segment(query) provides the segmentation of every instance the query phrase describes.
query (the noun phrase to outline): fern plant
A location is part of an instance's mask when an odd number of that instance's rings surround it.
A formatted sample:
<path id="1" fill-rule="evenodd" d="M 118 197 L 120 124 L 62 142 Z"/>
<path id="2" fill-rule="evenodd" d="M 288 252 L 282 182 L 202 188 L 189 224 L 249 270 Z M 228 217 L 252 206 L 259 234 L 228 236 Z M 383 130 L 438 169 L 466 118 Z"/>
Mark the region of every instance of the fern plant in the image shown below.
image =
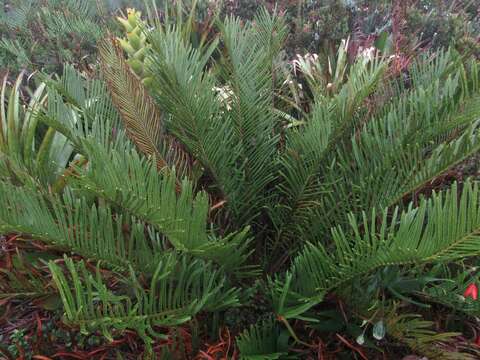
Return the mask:
<path id="1" fill-rule="evenodd" d="M 218 38 L 192 46 L 185 23 L 163 25 L 160 18 L 151 18 L 154 29 L 143 29 L 146 42 L 143 75 L 149 77 L 148 89 L 130 68 L 116 39 L 106 39 L 100 44 L 101 78 L 90 79 L 67 66 L 61 79 L 46 81 L 46 104 L 35 112 L 37 118 L 66 138 L 73 149 L 60 186 L 53 188 L 19 157 L 20 148 L 1 149 L 7 160 L 33 179 L 19 183 L 4 175 L 0 184 L 0 230 L 42 241 L 65 255 L 63 261 L 49 262 L 49 268 L 64 305 L 64 320 L 88 332 L 100 331 L 109 339 L 125 329 L 136 330 L 150 352 L 155 339 L 165 337 L 165 329 L 186 323 L 199 316 L 221 319 L 225 311 L 252 301 L 251 283 L 258 279 L 265 283 L 263 294 L 275 316 L 250 327 L 237 339 L 241 356 L 246 359 L 289 358 L 289 343 L 305 344 L 290 322 L 299 321 L 314 323 L 327 294 L 336 293 L 359 314 L 369 315 L 377 299 L 368 299 L 367 306 L 359 306 L 362 294 L 354 285 L 386 267 L 423 270 L 425 264 L 446 264 L 480 254 L 480 190 L 474 181 L 451 185 L 448 189 L 425 196 L 418 196 L 431 181 L 479 151 L 480 83 L 478 63 L 448 50 L 419 57 L 409 70 L 409 79 L 391 77 L 388 59 L 377 53 L 359 55 L 352 64 L 341 66 L 345 74 L 336 78 L 335 91 L 328 91 L 312 75 L 309 79 L 312 101 L 306 114 L 294 119 L 297 126 L 290 126 L 283 111 L 277 111 L 277 91 L 284 80 L 281 62 L 282 47 L 288 33 L 282 19 L 262 9 L 253 21 L 245 24 L 232 17 L 218 24 Z M 386 335 L 400 340 L 420 353 L 429 347 L 416 343 L 415 334 L 422 337 L 422 344 L 443 343 L 454 336 L 424 330 L 432 324 L 395 312 L 375 312 L 370 321 L 386 323 Z M 453 353 L 445 346 L 436 356 L 448 358 Z M 291 108 L 289 119 L 299 114 Z"/>

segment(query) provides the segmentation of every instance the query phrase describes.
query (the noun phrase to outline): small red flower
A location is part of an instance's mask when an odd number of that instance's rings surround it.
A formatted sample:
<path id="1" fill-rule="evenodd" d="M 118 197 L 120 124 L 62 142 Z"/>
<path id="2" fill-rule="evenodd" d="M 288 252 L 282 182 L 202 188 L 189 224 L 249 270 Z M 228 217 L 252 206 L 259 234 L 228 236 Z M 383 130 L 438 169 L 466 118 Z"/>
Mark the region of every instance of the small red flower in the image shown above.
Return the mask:
<path id="1" fill-rule="evenodd" d="M 478 298 L 478 288 L 476 284 L 472 283 L 466 289 L 463 295 L 464 295 L 465 298 L 471 297 L 473 300 L 477 300 Z"/>
<path id="2" fill-rule="evenodd" d="M 480 335 L 477 335 L 477 336 L 475 340 L 475 345 L 476 345 L 480 347 Z"/>

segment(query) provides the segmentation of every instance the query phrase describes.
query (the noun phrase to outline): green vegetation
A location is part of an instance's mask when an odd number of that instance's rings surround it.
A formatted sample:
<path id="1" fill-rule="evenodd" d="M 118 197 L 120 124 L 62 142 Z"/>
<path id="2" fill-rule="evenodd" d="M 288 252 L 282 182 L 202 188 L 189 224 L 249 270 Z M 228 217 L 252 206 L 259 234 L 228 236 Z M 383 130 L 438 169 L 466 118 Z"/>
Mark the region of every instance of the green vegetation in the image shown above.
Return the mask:
<path id="1" fill-rule="evenodd" d="M 36 49 L 25 46 L 28 72 L 38 68 L 35 86 L 21 71 L 13 83 L 5 75 L 0 94 L 0 247 L 0 353 L 9 358 L 65 357 L 117 359 L 230 359 L 397 358 L 413 354 L 433 359 L 477 359 L 480 354 L 477 319 L 480 315 L 477 260 L 480 255 L 480 197 L 476 159 L 480 146 L 480 65 L 471 46 L 465 49 L 458 38 L 450 38 L 447 49 L 432 41 L 429 46 L 412 46 L 411 39 L 398 38 L 393 25 L 373 34 L 349 34 L 351 24 L 346 11 L 336 31 L 324 30 L 334 22 L 327 16 L 315 24 L 329 34 L 318 54 L 288 54 L 299 45 L 295 26 L 306 21 L 303 7 L 320 5 L 300 1 L 293 21 L 283 9 L 259 8 L 253 16 L 234 17 L 226 7 L 187 1 L 157 5 L 149 1 L 141 11 L 128 9 L 103 23 L 93 12 L 78 23 L 66 18 L 59 20 L 76 34 L 84 32 L 89 60 L 67 64 L 69 56 L 52 59 L 47 45 L 42 62 L 32 61 Z M 24 12 L 46 23 L 43 7 Z M 383 4 L 384 12 L 403 11 L 411 17 L 412 6 L 395 10 Z M 470 7 L 449 9 L 467 15 Z M 323 6 L 346 6 L 342 1 Z"/>

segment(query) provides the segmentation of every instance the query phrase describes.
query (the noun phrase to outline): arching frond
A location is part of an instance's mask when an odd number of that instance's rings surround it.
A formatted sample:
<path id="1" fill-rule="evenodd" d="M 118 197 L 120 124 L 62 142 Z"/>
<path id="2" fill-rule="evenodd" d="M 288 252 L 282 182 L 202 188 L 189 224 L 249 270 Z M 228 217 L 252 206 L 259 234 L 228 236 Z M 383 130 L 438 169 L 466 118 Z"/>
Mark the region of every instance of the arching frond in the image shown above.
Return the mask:
<path id="1" fill-rule="evenodd" d="M 39 119 L 68 138 L 78 152 L 83 153 L 81 140 L 89 137 L 95 138 L 97 142 L 108 148 L 119 141 L 123 142 L 124 132 L 118 114 L 113 105 L 105 84 L 97 79 L 87 79 L 80 73 L 70 66 L 66 66 L 62 77 L 57 81 L 47 80 L 48 96 L 49 100 L 45 114 Z"/>
<path id="2" fill-rule="evenodd" d="M 188 175 L 190 164 L 189 156 L 175 142 L 171 136 L 166 135 L 162 119 L 162 115 L 138 78 L 132 73 L 124 59 L 121 51 L 113 40 L 105 40 L 100 47 L 101 62 L 104 76 L 113 101 L 121 116 L 128 135 L 141 151 L 147 155 L 156 159 L 158 170 L 167 167 L 175 167 L 179 176 Z"/>
<path id="3" fill-rule="evenodd" d="M 430 358 L 445 360 L 475 360 L 480 354 L 480 352 L 475 348 L 460 343 L 457 338 L 458 333 L 439 333 L 434 330 L 434 322 L 423 320 L 420 316 L 412 314 L 399 315 L 397 314 L 389 314 L 387 318 L 387 322 L 386 326 L 388 335 L 400 342 L 406 344 L 415 352 Z"/>
<path id="4" fill-rule="evenodd" d="M 159 29 L 148 33 L 148 39 L 152 47 L 151 53 L 148 57 L 150 63 L 146 66 L 149 73 L 154 74 L 150 86 L 151 95 L 165 114 L 169 116 L 166 120 L 167 131 L 177 138 L 186 148 L 189 154 L 200 162 L 204 174 L 213 180 L 212 190 L 229 202 L 233 195 L 237 191 L 241 172 L 237 170 L 239 145 L 235 141 L 231 126 L 222 116 L 221 103 L 214 92 L 215 82 L 213 75 L 207 72 L 205 68 L 218 42 L 214 42 L 207 48 L 195 49 L 190 45 L 184 43 L 183 37 L 178 29 Z"/>
<path id="5" fill-rule="evenodd" d="M 473 90 L 479 86 L 465 79 L 477 77 L 478 68 L 474 67 L 468 70 L 470 75 L 462 78 L 461 74 L 464 68 L 456 66 L 434 82 L 422 84 L 408 92 L 405 96 L 386 105 L 384 109 L 360 126 L 351 129 L 352 133 L 343 141 L 337 141 L 329 151 L 327 139 L 334 130 L 336 116 L 334 111 L 322 106 L 312 111 L 312 117 L 304 129 L 290 135 L 291 145 L 287 147 L 283 163 L 281 190 L 291 202 L 279 205 L 277 222 L 284 224 L 280 230 L 284 235 L 278 241 L 282 244 L 285 238 L 297 238 L 299 233 L 304 238 L 314 242 L 324 237 L 329 228 L 349 222 L 346 215 L 350 212 L 358 214 L 373 207 L 382 208 L 401 204 L 404 199 L 473 154 L 480 149 L 478 138 L 478 122 L 480 115 L 478 92 Z M 314 117 L 317 112 L 320 116 Z"/>
<path id="6" fill-rule="evenodd" d="M 203 258 L 213 260 L 229 269 L 239 268 L 249 255 L 248 244 L 248 229 L 219 238 L 208 231 L 209 198 L 205 192 L 194 193 L 191 183 L 185 180 L 181 183 L 181 191 L 177 195 L 175 173 L 159 173 L 151 161 L 140 157 L 134 150 L 122 149 L 105 149 L 94 142 L 83 141 L 83 146 L 90 161 L 88 168 L 77 168 L 79 176 L 74 181 L 79 189 L 84 189 L 107 201 L 151 225 L 164 235 L 175 248 L 179 251 L 189 252 Z"/>
<path id="7" fill-rule="evenodd" d="M 325 293 L 374 270 L 383 266 L 444 262 L 480 254 L 479 236 L 480 232 L 480 223 L 479 190 L 478 185 L 467 182 L 461 192 L 456 184 L 448 191 L 433 195 L 431 199 L 421 201 L 418 207 L 409 206 L 408 210 L 399 213 L 397 208 L 393 213 L 385 211 L 378 215 L 374 209 L 370 216 L 363 215 L 364 221 L 359 225 L 354 216 L 350 216 L 350 229 L 346 231 L 340 227 L 332 230 L 334 250 L 329 250 L 321 244 L 309 244 L 294 260 L 285 280 L 277 279 L 274 283 L 276 290 L 276 307 L 280 315 L 287 317 L 296 317 L 323 299 Z M 382 220 L 377 224 L 378 216 Z"/>
<path id="8" fill-rule="evenodd" d="M 298 129 L 291 129 L 286 135 L 286 148 L 281 160 L 281 180 L 279 188 L 285 200 L 277 208 L 273 216 L 275 221 L 280 224 L 277 244 L 287 247 L 292 247 L 292 239 L 296 238 L 296 232 L 300 229 L 309 229 L 308 224 L 316 218 L 315 211 L 321 204 L 323 195 L 326 191 L 327 184 L 322 180 L 336 154 L 336 147 L 341 145 L 354 131 L 358 116 L 357 111 L 365 100 L 375 89 L 386 67 L 386 63 L 380 60 L 372 60 L 360 58 L 350 71 L 346 82 L 337 94 L 331 98 L 318 95 L 306 125 Z"/>
<path id="9" fill-rule="evenodd" d="M 0 183 L 0 199 L 4 205 L 0 210 L 0 230 L 5 233 L 21 233 L 43 241 L 47 244 L 73 251 L 88 258 L 102 260 L 113 267 L 126 269 L 131 266 L 149 273 L 155 265 L 157 259 L 164 251 L 163 246 L 159 238 L 146 235 L 144 224 L 129 218 L 117 214 L 114 218 L 111 208 L 104 206 L 89 205 L 86 201 L 67 194 L 62 199 L 52 198 L 48 201 L 34 190 L 17 187 Z"/>
<path id="10" fill-rule="evenodd" d="M 224 114 L 225 119 L 233 131 L 234 141 L 238 146 L 238 162 L 241 173 L 240 186 L 231 198 L 229 206 L 239 224 L 245 224 L 258 215 L 259 210 L 266 204 L 265 187 L 276 178 L 275 160 L 279 136 L 275 135 L 274 129 L 278 124 L 279 120 L 273 110 L 273 103 L 272 90 L 274 86 L 272 73 L 273 59 L 277 54 L 278 46 L 271 43 L 283 42 L 278 35 L 269 40 L 265 34 L 268 28 L 277 27 L 265 14 L 257 30 L 241 27 L 239 19 L 227 19 L 222 30 L 222 37 L 225 47 L 221 65 L 222 77 L 231 93 L 229 97 L 229 109 Z M 258 37 L 263 41 L 253 40 Z"/>
<path id="11" fill-rule="evenodd" d="M 135 329 L 149 346 L 153 338 L 162 336 L 156 327 L 161 326 L 174 326 L 187 322 L 200 311 L 218 311 L 225 307 L 238 305 L 237 290 L 231 287 L 225 288 L 225 279 L 210 264 L 177 256 L 172 253 L 158 261 L 146 288 L 141 284 L 139 276 L 132 270 L 124 282 L 126 287 L 115 290 L 108 288 L 98 268 L 95 274 L 90 274 L 83 261 L 77 262 L 65 256 L 66 274 L 60 266 L 53 262 L 48 264 L 56 285 L 60 293 L 68 322 L 78 325 L 86 332 L 100 331 L 108 338 L 112 339 L 111 330 Z"/>

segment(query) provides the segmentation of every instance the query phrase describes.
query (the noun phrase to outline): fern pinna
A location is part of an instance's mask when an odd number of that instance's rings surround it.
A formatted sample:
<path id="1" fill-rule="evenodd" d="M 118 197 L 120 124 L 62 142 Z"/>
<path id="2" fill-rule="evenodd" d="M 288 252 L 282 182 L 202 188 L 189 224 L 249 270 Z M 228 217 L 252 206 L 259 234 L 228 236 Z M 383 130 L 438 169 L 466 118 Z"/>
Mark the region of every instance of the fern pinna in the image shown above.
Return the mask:
<path id="1" fill-rule="evenodd" d="M 262 9 L 253 21 L 244 24 L 234 17 L 217 23 L 215 39 L 192 43 L 193 19 L 171 23 L 151 15 L 149 25 L 136 14 L 130 25 L 137 32 L 121 42 L 109 37 L 99 44 L 101 71 L 97 78 L 88 78 L 67 65 L 61 79 L 46 78 L 27 108 L 20 107 L 17 85 L 9 93 L 3 85 L 0 142 L 2 154 L 0 193 L 0 230 L 43 242 L 64 256 L 60 261 L 50 261 L 48 267 L 63 304 L 65 321 L 87 332 L 101 331 L 108 339 L 127 329 L 136 330 L 151 353 L 155 339 L 166 337 L 165 328 L 188 324 L 200 316 L 221 325 L 230 309 L 250 307 L 259 293 L 270 309 L 236 339 L 241 359 L 276 359 L 292 357 L 292 345 L 305 345 L 305 336 L 292 324 L 301 322 L 314 328 L 320 321 L 323 303 L 334 294 L 367 326 L 373 325 L 376 340 L 388 336 L 423 354 L 437 358 L 475 358 L 475 354 L 449 346 L 455 333 L 435 334 L 429 322 L 412 313 L 402 313 L 400 303 L 435 302 L 478 316 L 478 306 L 465 306 L 445 295 L 448 285 L 426 282 L 414 292 L 388 284 L 383 292 L 370 285 L 392 273 L 405 279 L 419 278 L 435 270 L 445 277 L 464 274 L 458 263 L 480 253 L 480 190 L 474 180 L 451 184 L 441 191 L 425 191 L 434 180 L 479 151 L 480 85 L 478 62 L 451 51 L 424 54 L 415 59 L 402 75 L 391 71 L 392 58 L 377 51 L 359 53 L 352 62 L 347 57 L 348 42 L 340 47 L 337 59 L 326 69 L 320 58 L 310 57 L 296 61 L 295 70 L 302 73 L 304 98 L 300 103 L 290 100 L 292 71 L 281 50 L 288 33 L 281 18 Z M 131 69 L 121 50 L 140 36 L 141 75 Z M 47 132 L 36 126 L 39 122 L 48 125 Z"/>

